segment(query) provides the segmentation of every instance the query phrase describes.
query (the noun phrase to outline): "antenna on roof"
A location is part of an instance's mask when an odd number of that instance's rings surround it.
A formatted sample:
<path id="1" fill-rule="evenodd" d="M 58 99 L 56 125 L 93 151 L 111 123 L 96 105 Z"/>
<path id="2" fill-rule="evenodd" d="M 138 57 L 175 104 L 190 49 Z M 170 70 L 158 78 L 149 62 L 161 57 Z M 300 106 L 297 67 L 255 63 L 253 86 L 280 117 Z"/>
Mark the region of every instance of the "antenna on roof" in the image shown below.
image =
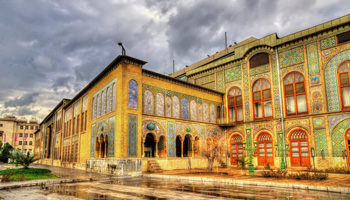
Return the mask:
<path id="1" fill-rule="evenodd" d="M 173 73 L 175 73 L 175 60 L 173 60 Z"/>
<path id="2" fill-rule="evenodd" d="M 227 49 L 227 32 L 225 32 L 225 49 Z"/>

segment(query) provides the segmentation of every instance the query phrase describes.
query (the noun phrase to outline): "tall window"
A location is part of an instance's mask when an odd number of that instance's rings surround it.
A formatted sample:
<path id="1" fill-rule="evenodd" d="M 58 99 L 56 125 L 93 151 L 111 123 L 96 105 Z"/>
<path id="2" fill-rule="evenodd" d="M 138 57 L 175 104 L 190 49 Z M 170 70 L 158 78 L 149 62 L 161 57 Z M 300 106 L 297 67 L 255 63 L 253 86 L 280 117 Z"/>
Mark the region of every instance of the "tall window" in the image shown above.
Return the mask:
<path id="1" fill-rule="evenodd" d="M 137 82 L 133 80 L 132 79 L 129 83 L 129 101 L 128 103 L 130 108 L 137 108 Z"/>
<path id="2" fill-rule="evenodd" d="M 339 89 L 340 91 L 342 103 L 342 109 L 350 109 L 350 68 L 350 61 L 348 60 L 340 65 L 338 68 Z"/>
<path id="3" fill-rule="evenodd" d="M 270 82 L 265 79 L 259 79 L 254 83 L 253 88 L 253 95 L 254 115 L 254 120 L 268 118 L 272 118 L 271 89 Z"/>
<path id="4" fill-rule="evenodd" d="M 243 121 L 243 110 L 242 97 L 242 93 L 240 89 L 235 87 L 230 90 L 228 94 L 228 101 L 229 117 L 230 121 L 234 121 L 238 122 Z"/>
<path id="5" fill-rule="evenodd" d="M 305 81 L 303 75 L 297 72 L 293 72 L 289 74 L 284 78 L 284 87 L 285 93 L 286 109 L 287 115 L 301 114 L 309 112 L 307 110 L 306 96 L 305 87 Z"/>

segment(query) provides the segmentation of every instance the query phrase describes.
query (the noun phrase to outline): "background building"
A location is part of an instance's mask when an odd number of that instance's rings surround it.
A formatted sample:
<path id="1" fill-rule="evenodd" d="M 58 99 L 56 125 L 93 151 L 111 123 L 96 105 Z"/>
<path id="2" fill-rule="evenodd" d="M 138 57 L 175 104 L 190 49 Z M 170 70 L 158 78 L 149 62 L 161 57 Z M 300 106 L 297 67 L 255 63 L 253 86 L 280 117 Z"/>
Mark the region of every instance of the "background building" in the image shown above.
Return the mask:
<path id="1" fill-rule="evenodd" d="M 42 163 L 81 168 L 117 174 L 128 174 L 147 170 L 156 162 L 162 169 L 206 168 L 206 161 L 199 151 L 200 144 L 204 141 L 224 137 L 226 144 L 227 165 L 237 165 L 237 158 L 245 154 L 243 147 L 243 140 L 257 147 L 253 161 L 256 166 L 281 166 L 281 157 L 286 158 L 287 167 L 305 167 L 311 165 L 311 148 L 315 149 L 316 168 L 324 168 L 347 165 L 350 161 L 345 159 L 345 154 L 349 159 L 350 134 L 350 14 L 323 24 L 280 38 L 275 33 L 259 39 L 252 37 L 219 52 L 169 76 L 163 75 L 141 68 L 146 62 L 125 55 L 117 57 L 93 80 L 71 100 L 62 100 L 40 125 L 42 159 Z M 280 148 L 288 144 L 285 155 Z"/>
<path id="2" fill-rule="evenodd" d="M 34 139 L 34 132 L 39 129 L 38 128 L 38 121 L 34 118 L 33 118 L 28 122 L 26 118 L 23 117 L 19 119 L 14 116 L 5 116 L 7 117 L 0 118 L 0 140 L 4 143 L 8 142 L 10 144 L 16 149 L 19 149 L 23 151 L 23 153 L 27 153 L 28 152 L 33 153 L 34 151 L 35 140 Z"/>

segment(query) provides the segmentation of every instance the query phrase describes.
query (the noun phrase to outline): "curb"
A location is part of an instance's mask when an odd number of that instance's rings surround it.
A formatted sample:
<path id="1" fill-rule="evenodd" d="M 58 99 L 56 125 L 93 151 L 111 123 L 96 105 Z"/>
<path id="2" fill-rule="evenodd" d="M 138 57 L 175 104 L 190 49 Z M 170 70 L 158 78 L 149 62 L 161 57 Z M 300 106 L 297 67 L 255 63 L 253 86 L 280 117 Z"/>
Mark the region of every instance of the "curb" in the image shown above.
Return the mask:
<path id="1" fill-rule="evenodd" d="M 323 186 L 307 185 L 303 184 L 285 183 L 268 182 L 254 181 L 241 180 L 227 179 L 214 178 L 200 177 L 189 177 L 170 175 L 148 174 L 143 174 L 144 177 L 155 178 L 169 179 L 178 180 L 196 181 L 204 183 L 205 182 L 212 182 L 225 184 L 232 185 L 247 185 L 261 187 L 267 187 L 286 188 L 299 189 L 315 191 L 331 192 L 338 193 L 346 194 L 350 194 L 350 188 L 336 187 Z"/>

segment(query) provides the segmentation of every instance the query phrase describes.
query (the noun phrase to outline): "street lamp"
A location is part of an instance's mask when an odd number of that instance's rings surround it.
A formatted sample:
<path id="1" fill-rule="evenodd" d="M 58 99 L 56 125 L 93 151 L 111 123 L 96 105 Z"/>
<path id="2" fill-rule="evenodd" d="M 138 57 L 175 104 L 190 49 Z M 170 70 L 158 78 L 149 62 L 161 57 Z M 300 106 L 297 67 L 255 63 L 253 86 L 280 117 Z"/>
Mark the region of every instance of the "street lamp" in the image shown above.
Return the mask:
<path id="1" fill-rule="evenodd" d="M 245 152 L 246 150 L 249 154 L 248 153 L 249 157 L 249 175 L 254 175 L 254 166 L 252 162 L 252 151 L 253 153 L 256 149 L 257 143 L 257 141 L 254 141 L 254 147 L 251 146 L 251 131 L 250 127 L 247 127 L 246 130 L 246 136 L 247 142 L 245 141 L 242 142 Z"/>
<path id="2" fill-rule="evenodd" d="M 120 42 L 119 40 L 118 45 L 122 47 L 122 55 L 126 55 L 126 52 L 124 47 L 121 41 Z"/>
<path id="3" fill-rule="evenodd" d="M 284 155 L 287 150 L 288 150 L 289 144 L 287 143 L 286 142 L 284 147 L 283 144 L 283 133 L 284 132 L 280 131 L 278 133 L 278 141 L 281 141 L 277 143 L 277 142 L 273 145 L 275 145 L 275 149 L 279 152 L 281 159 L 281 170 L 285 170 L 285 162 Z"/>

